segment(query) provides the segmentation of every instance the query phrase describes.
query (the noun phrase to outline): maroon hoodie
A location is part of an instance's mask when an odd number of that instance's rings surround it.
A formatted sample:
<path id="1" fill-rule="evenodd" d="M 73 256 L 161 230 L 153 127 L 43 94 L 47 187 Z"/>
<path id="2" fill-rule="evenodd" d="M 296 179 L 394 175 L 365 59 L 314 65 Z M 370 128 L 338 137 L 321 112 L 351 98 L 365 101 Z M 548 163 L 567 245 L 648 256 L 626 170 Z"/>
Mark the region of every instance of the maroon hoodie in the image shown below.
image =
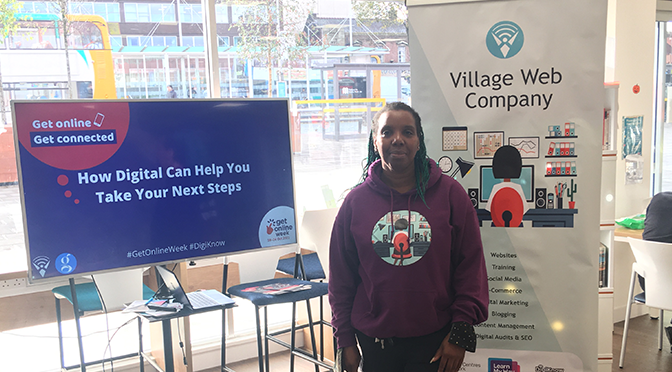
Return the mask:
<path id="1" fill-rule="evenodd" d="M 339 348 L 356 345 L 354 328 L 371 337 L 383 338 L 423 336 L 439 330 L 454 322 L 463 321 L 474 326 L 486 320 L 489 302 L 487 276 L 478 222 L 475 210 L 463 187 L 451 177 L 443 175 L 434 162 L 430 159 L 430 177 L 425 195 L 426 205 L 414 190 L 401 194 L 388 187 L 381 179 L 381 165 L 379 160 L 371 165 L 367 179 L 347 195 L 335 221 L 330 246 L 329 299 L 333 314 L 332 322 Z"/>

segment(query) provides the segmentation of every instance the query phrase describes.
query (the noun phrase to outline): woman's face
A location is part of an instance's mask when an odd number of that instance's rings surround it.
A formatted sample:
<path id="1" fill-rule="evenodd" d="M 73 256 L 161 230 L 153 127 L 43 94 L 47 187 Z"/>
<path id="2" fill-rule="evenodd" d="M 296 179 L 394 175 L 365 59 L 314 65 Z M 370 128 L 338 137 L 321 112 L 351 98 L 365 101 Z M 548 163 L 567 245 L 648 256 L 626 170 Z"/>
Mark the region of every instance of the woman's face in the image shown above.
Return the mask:
<path id="1" fill-rule="evenodd" d="M 419 139 L 414 119 L 410 112 L 399 110 L 394 110 L 383 113 L 378 120 L 378 128 L 374 138 L 374 145 L 381 158 L 383 169 L 387 171 L 400 172 L 413 168 L 415 155 L 419 149 Z"/>

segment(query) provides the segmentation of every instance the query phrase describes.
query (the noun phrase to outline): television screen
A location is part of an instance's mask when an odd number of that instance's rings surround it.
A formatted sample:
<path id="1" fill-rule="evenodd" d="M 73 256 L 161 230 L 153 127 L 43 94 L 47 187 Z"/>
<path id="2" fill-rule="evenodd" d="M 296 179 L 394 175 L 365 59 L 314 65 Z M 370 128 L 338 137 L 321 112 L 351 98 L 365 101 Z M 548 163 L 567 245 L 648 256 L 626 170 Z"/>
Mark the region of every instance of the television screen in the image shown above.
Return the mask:
<path id="1" fill-rule="evenodd" d="M 534 165 L 523 165 L 520 177 L 510 181 L 518 184 L 522 187 L 525 197 L 528 202 L 533 202 L 534 194 Z M 480 182 L 481 202 L 487 202 L 493 187 L 497 184 L 503 182 L 503 179 L 496 179 L 493 174 L 491 166 L 480 166 Z"/>
<path id="2" fill-rule="evenodd" d="M 46 102 L 32 101 L 13 101 L 15 139 L 19 171 L 19 179 L 31 280 L 83 274 L 209 256 L 221 255 L 282 245 L 292 245 L 297 243 L 288 101 L 284 99 L 259 100 L 101 101 L 97 100 Z"/>

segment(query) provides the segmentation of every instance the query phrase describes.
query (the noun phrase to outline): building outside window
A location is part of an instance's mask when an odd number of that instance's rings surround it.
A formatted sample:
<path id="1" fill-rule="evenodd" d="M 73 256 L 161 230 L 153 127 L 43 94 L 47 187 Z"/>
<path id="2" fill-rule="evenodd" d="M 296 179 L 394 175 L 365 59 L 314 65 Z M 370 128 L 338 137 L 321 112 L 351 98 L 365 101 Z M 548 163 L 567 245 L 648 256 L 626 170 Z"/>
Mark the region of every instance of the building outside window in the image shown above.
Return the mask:
<path id="1" fill-rule="evenodd" d="M 170 4 L 150 4 L 150 22 L 176 22 L 175 10 L 174 6 L 171 2 Z"/>
<path id="2" fill-rule="evenodd" d="M 93 3 L 91 2 L 68 2 L 68 11 L 72 14 L 93 14 Z"/>
<path id="3" fill-rule="evenodd" d="M 118 3 L 87 2 L 69 2 L 69 12 L 72 14 L 92 14 L 99 15 L 109 22 L 120 22 L 120 9 Z"/>
<path id="4" fill-rule="evenodd" d="M 152 37 L 144 36 L 126 36 L 128 46 L 177 46 L 177 36 L 150 36 Z"/>
<path id="5" fill-rule="evenodd" d="M 401 63 L 405 63 L 406 61 L 406 46 L 402 45 L 398 45 L 398 51 L 397 49 L 398 55 L 397 62 Z"/>
<path id="6" fill-rule="evenodd" d="M 202 6 L 199 4 L 179 4 L 180 14 L 180 22 L 185 23 L 203 23 L 202 12 Z"/>
<path id="7" fill-rule="evenodd" d="M 94 3 L 94 14 L 100 15 L 109 22 L 120 22 L 120 9 L 118 3 Z"/>
<path id="8" fill-rule="evenodd" d="M 204 46 L 203 40 L 203 36 L 183 36 L 182 39 L 182 45 L 191 47 L 198 46 Z"/>
<path id="9" fill-rule="evenodd" d="M 221 24 L 225 24 L 229 23 L 228 12 L 228 8 L 226 4 L 215 4 L 216 19 L 216 23 Z"/>
<path id="10" fill-rule="evenodd" d="M 232 18 L 231 23 L 237 23 L 241 21 L 241 19 L 245 13 L 247 7 L 234 5 L 235 6 L 231 6 L 232 12 Z"/>
<path id="11" fill-rule="evenodd" d="M 112 48 L 119 48 L 123 47 L 123 43 L 122 38 L 121 36 L 110 36 L 109 39 L 110 39 L 110 43 Z"/>
<path id="12" fill-rule="evenodd" d="M 158 4 L 136 3 L 124 3 L 124 13 L 126 22 L 176 22 L 175 10 L 173 4 Z"/>
<path id="13" fill-rule="evenodd" d="M 55 3 L 47 2 L 18 2 L 19 6 L 20 6 L 19 11 L 22 13 L 30 13 L 51 14 L 59 14 L 58 8 Z"/>
<path id="14" fill-rule="evenodd" d="M 124 8 L 125 22 L 149 22 L 149 4 L 125 3 Z"/>

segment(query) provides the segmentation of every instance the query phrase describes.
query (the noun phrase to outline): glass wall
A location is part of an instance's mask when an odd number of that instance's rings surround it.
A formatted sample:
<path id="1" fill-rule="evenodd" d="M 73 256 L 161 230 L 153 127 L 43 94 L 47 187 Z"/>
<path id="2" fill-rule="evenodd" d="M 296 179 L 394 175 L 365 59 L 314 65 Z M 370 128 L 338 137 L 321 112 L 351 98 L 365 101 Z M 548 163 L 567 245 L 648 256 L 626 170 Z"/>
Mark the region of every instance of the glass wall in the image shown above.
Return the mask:
<path id="1" fill-rule="evenodd" d="M 653 194 L 663 191 L 672 191 L 672 105 L 670 101 L 672 100 L 672 22 L 657 22 L 658 48 L 657 53 L 658 57 L 657 76 L 657 80 L 659 85 L 656 91 L 656 114 L 654 132 L 654 171 L 653 180 L 654 187 Z"/>
<path id="2" fill-rule="evenodd" d="M 304 210 L 333 207 L 344 192 L 357 183 L 361 174 L 361 165 L 366 153 L 368 121 L 365 117 L 353 115 L 338 125 L 349 135 L 335 138 L 335 115 L 324 113 L 333 108 L 333 103 L 294 103 L 298 101 L 330 99 L 337 97 L 355 99 L 381 97 L 388 101 L 399 100 L 410 101 L 410 71 L 403 71 L 400 78 L 394 71 L 380 70 L 375 80 L 366 71 L 354 69 L 339 75 L 339 84 L 334 84 L 333 72 L 321 69 L 320 65 L 361 61 L 369 62 L 372 56 L 377 60 L 403 62 L 409 55 L 407 46 L 389 48 L 378 38 L 365 33 L 353 35 L 355 48 L 349 45 L 347 23 L 337 19 L 339 15 L 328 14 L 327 8 L 310 10 L 315 13 L 301 18 L 315 23 L 305 25 L 311 32 L 310 41 L 313 53 L 287 62 L 288 57 L 272 62 L 269 87 L 269 67 L 263 62 L 245 57 L 234 49 L 220 52 L 219 69 L 221 96 L 227 98 L 268 97 L 288 97 L 293 103 L 293 116 L 297 123 L 293 142 L 296 164 L 297 203 L 299 214 Z M 172 3 L 167 1 L 117 3 L 116 2 L 70 2 L 71 13 L 102 15 L 108 22 L 120 23 L 109 27 L 115 34 L 110 38 L 114 51 L 123 46 L 156 46 L 169 47 L 178 45 L 178 32 L 166 31 L 169 27 L 143 33 L 143 23 L 154 25 L 161 22 L 176 22 L 189 23 L 180 44 L 198 51 L 156 53 L 136 51 L 140 48 L 127 48 L 135 52 L 115 52 L 113 56 L 117 97 L 131 99 L 164 99 L 171 84 L 180 99 L 207 98 L 206 68 L 202 36 L 189 28 L 203 20 L 201 4 Z M 65 82 L 28 89 L 15 84 L 11 97 L 23 88 L 21 98 L 55 99 L 63 97 Z M 231 6 L 221 3 L 216 5 L 217 24 L 233 24 L 239 22 L 247 7 Z M 18 34 L 6 43 L 12 49 L 19 40 L 22 45 L 43 40 L 55 45 L 57 41 L 51 33 L 32 31 L 34 35 Z M 22 12 L 35 13 L 57 13 L 52 2 L 21 2 Z M 217 39 L 221 48 L 240 47 L 241 37 L 230 30 Z M 393 37 L 383 36 L 396 45 L 400 39 L 407 40 L 407 36 L 400 33 Z M 366 53 L 353 50 L 368 45 L 377 52 Z M 95 41 L 82 38 L 75 43 L 83 47 Z M 390 31 L 373 29 L 381 34 Z M 349 52 L 337 52 L 346 47 Z M 352 106 L 357 110 L 369 108 Z"/>
<path id="3" fill-rule="evenodd" d="M 395 73 L 381 71 L 377 84 L 379 93 L 374 94 L 373 79 L 363 71 L 354 70 L 342 75 L 339 84 L 335 86 L 333 73 L 315 67 L 321 63 L 344 63 L 354 57 L 368 60 L 370 56 L 366 54 L 328 53 L 324 51 L 293 61 L 274 61 L 271 68 L 269 93 L 269 68 L 259 61 L 251 60 L 231 52 L 221 52 L 219 58 L 219 72 L 221 96 L 225 98 L 237 98 L 278 96 L 289 97 L 292 104 L 294 166 L 298 216 L 300 221 L 304 211 L 335 207 L 343 195 L 358 182 L 362 173 L 362 165 L 367 153 L 367 143 L 370 113 L 381 104 L 357 104 L 350 102 L 338 103 L 360 112 L 337 118 L 332 112 L 334 103 L 313 103 L 307 102 L 337 97 L 354 99 L 380 97 L 389 100 L 410 100 L 410 71 L 403 72 L 401 80 Z M 136 99 L 165 99 L 168 85 L 172 86 L 180 99 L 208 98 L 205 57 L 201 47 L 200 53 L 113 53 L 114 78 L 118 98 Z M 138 23 L 178 22 L 191 23 L 202 23 L 202 8 L 200 4 L 185 4 L 180 1 L 176 15 L 175 3 L 157 1 L 152 3 L 140 2 L 124 3 L 123 8 L 116 2 L 71 2 L 71 12 L 83 14 L 99 14 L 109 22 L 120 22 L 123 17 L 135 34 L 116 34 L 110 38 L 113 48 L 120 48 L 124 39 L 127 46 L 177 46 L 177 35 L 140 34 Z M 58 99 L 66 96 L 67 82 L 26 86 L 18 84 L 11 85 L 13 97 L 24 99 Z M 231 18 L 226 4 L 216 4 L 217 24 L 237 23 L 246 8 L 233 6 Z M 241 306 L 235 313 L 236 324 L 235 333 L 251 332 L 254 323 L 249 310 Z M 16 260 L 12 258 L 20 247 L 0 253 L 3 262 L 13 261 L 5 272 L 26 270 L 25 255 Z M 57 13 L 51 4 L 46 2 L 24 2 L 22 11 L 32 13 Z M 219 37 L 219 47 L 239 46 L 241 39 L 238 35 L 229 34 Z M 192 34 L 182 37 L 182 46 L 203 47 L 203 37 Z M 324 41 L 315 35 L 314 45 L 326 49 L 332 41 L 347 38 L 336 38 Z M 387 62 L 393 57 L 403 63 L 406 54 L 399 52 L 397 56 L 385 56 Z M 380 47 L 376 55 L 383 57 L 385 50 Z M 284 322 L 290 319 L 282 317 L 271 322 Z M 323 27 L 336 29 L 338 23 Z M 335 136 L 337 125 L 340 136 Z M 49 34 L 42 34 L 48 40 Z"/>

